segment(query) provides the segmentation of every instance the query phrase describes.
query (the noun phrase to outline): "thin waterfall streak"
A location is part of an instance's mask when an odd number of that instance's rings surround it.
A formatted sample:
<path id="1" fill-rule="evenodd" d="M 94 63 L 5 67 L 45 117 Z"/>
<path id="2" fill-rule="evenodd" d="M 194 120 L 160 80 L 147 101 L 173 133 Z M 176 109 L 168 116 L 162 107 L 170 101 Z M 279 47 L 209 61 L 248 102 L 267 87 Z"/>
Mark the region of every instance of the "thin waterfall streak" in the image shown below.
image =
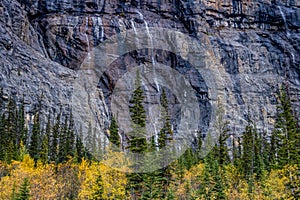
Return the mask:
<path id="1" fill-rule="evenodd" d="M 292 60 L 293 63 L 296 63 L 295 59 L 295 55 L 291 52 Z"/>
<path id="2" fill-rule="evenodd" d="M 157 128 L 155 122 L 154 125 L 154 135 L 155 133 L 154 137 L 154 141 L 156 148 L 157 151 L 158 149 L 158 133 Z"/>
<path id="3" fill-rule="evenodd" d="M 137 35 L 137 31 L 134 23 L 132 19 L 130 20 L 131 24 L 131 25 L 136 35 Z"/>
<path id="4" fill-rule="evenodd" d="M 89 26 L 88 22 L 89 24 L 89 19 L 87 15 L 86 20 L 85 33 L 88 50 L 87 48 L 88 53 L 87 51 L 88 55 L 87 53 L 89 60 L 90 58 L 90 43 L 88 35 L 87 31 L 88 33 L 88 27 L 89 29 L 88 25 Z"/>
<path id="5" fill-rule="evenodd" d="M 136 13 L 140 16 L 140 19 L 144 20 L 144 17 L 142 13 L 137 10 L 136 9 Z"/>
<path id="6" fill-rule="evenodd" d="M 93 19 L 93 24 L 95 20 L 95 22 L 96 26 L 95 24 L 95 34 L 98 42 L 99 41 L 103 41 L 104 36 L 103 27 L 102 18 L 100 17 L 96 17 L 94 21 Z"/>
<path id="7" fill-rule="evenodd" d="M 104 39 L 104 29 L 102 19 L 101 17 L 96 18 L 98 19 L 100 34 L 100 41 L 102 42 Z"/>
<path id="8" fill-rule="evenodd" d="M 284 22 L 285 27 L 287 36 L 289 37 L 290 35 L 288 28 L 288 27 L 285 14 L 284 13 L 282 10 L 281 6 L 277 6 L 279 9 L 281 15 Z"/>
<path id="9" fill-rule="evenodd" d="M 158 92 L 160 91 L 159 88 L 159 84 L 157 83 L 156 74 L 155 68 L 156 62 L 154 58 L 154 53 L 153 48 L 154 48 L 152 35 L 151 35 L 148 24 L 146 20 L 144 20 L 145 25 L 147 34 L 150 40 L 151 54 L 151 60 L 153 67 L 153 71 L 154 81 L 156 88 Z"/>
<path id="10" fill-rule="evenodd" d="M 131 21 L 131 25 L 134 31 L 135 37 L 135 45 L 138 50 L 139 46 L 139 40 L 137 30 L 135 26 L 134 22 L 131 18 L 130 23 Z"/>

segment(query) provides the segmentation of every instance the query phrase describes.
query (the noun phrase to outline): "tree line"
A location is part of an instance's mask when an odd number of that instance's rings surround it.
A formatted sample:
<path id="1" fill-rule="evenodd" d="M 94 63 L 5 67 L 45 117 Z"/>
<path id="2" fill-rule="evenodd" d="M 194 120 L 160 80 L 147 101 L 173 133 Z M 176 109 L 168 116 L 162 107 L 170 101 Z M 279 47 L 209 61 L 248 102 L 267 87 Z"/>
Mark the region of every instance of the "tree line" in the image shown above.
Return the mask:
<path id="1" fill-rule="evenodd" d="M 89 199 L 111 199 L 112 195 L 116 199 L 163 199 L 267 199 L 268 195 L 272 199 L 298 199 L 300 194 L 299 155 L 300 136 L 299 123 L 292 109 L 290 97 L 283 86 L 278 93 L 276 115 L 274 127 L 272 133 L 259 132 L 250 117 L 247 125 L 242 133 L 234 133 L 225 117 L 225 111 L 220 102 L 216 113 L 215 132 L 207 135 L 206 142 L 202 144 L 202 138 L 197 139 L 197 148 L 190 148 L 181 156 L 167 166 L 153 171 L 142 173 L 134 172 L 142 163 L 133 163 L 130 167 L 133 173 L 117 173 L 113 170 L 108 172 L 108 175 L 101 172 L 94 173 L 96 166 L 104 170 L 99 161 L 94 159 L 91 152 L 96 152 L 100 145 L 90 123 L 84 140 L 81 133 L 75 133 L 72 113 L 63 117 L 60 113 L 53 119 L 49 116 L 45 128 L 41 125 L 39 107 L 35 112 L 30 130 L 25 118 L 24 101 L 17 106 L 11 97 L 6 104 L 2 103 L 2 112 L 0 122 L 0 160 L 9 165 L 13 160 L 24 162 L 24 155 L 28 155 L 33 160 L 34 168 L 39 169 L 41 163 L 45 166 L 57 165 L 63 168 L 64 164 L 78 170 L 77 181 L 80 169 L 85 168 L 85 178 L 81 183 L 80 188 L 74 189 L 74 196 L 68 193 L 67 198 L 74 199 L 85 196 Z M 128 138 L 126 150 L 136 153 L 143 153 L 159 151 L 173 140 L 173 132 L 171 126 L 170 117 L 166 92 L 162 90 L 160 98 L 161 110 L 161 120 L 163 124 L 156 137 L 147 135 L 146 128 L 146 111 L 143 103 L 145 98 L 140 74 L 137 70 L 134 92 L 129 102 L 129 109 L 131 117 L 132 131 L 126 138 Z M 109 131 L 109 141 L 121 149 L 122 142 L 119 135 L 118 123 L 115 116 L 112 116 Z M 30 196 L 27 189 L 30 184 L 26 177 L 21 185 L 17 196 Z M 113 189 L 114 185 L 109 184 L 111 179 L 115 179 L 114 174 L 126 182 L 118 188 L 119 193 Z M 202 158 L 203 148 L 209 148 L 213 149 L 206 156 Z M 212 142 L 212 134 L 218 136 L 216 142 Z M 276 186 L 269 185 L 274 181 L 278 182 Z M 92 188 L 87 189 L 87 185 L 92 185 Z M 0 181 L 4 181 L 1 174 Z"/>
<path id="2" fill-rule="evenodd" d="M 0 160 L 5 161 L 9 163 L 13 160 L 20 160 L 20 158 L 24 153 L 28 152 L 30 156 L 34 159 L 35 163 L 39 160 L 44 163 L 62 163 L 67 161 L 69 157 L 74 157 L 78 162 L 84 157 L 88 157 L 89 154 L 83 143 L 82 136 L 83 135 L 75 133 L 74 128 L 74 123 L 72 113 L 65 115 L 63 121 L 61 113 L 56 116 L 54 120 L 50 116 L 48 116 L 45 128 L 43 128 L 43 125 L 40 120 L 40 106 L 37 106 L 32 116 L 25 115 L 24 106 L 24 100 L 18 106 L 12 97 L 10 97 L 7 104 L 1 104 L 0 131 L 1 135 L 0 140 Z M 27 116 L 30 119 L 26 119 Z"/>

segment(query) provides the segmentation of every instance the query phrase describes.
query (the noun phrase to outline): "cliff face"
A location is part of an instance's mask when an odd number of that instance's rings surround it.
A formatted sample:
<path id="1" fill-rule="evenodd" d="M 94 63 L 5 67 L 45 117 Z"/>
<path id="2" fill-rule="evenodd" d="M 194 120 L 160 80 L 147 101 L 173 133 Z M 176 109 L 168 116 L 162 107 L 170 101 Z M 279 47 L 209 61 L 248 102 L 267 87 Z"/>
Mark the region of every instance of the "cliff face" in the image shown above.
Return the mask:
<path id="1" fill-rule="evenodd" d="M 45 107 L 53 113 L 68 105 L 72 94 L 74 80 L 78 76 L 77 71 L 90 50 L 115 34 L 129 29 L 150 27 L 165 28 L 182 32 L 200 41 L 204 41 L 210 46 L 204 54 L 210 55 L 217 69 L 218 93 L 225 104 L 227 114 L 233 129 L 240 129 L 244 127 L 248 118 L 249 109 L 252 120 L 256 121 L 258 129 L 266 130 L 272 126 L 275 111 L 276 93 L 280 83 L 288 84 L 294 107 L 299 115 L 300 101 L 300 2 L 291 0 L 282 1 L 278 0 L 271 1 L 263 0 L 200 0 L 192 1 L 174 0 L 170 1 L 158 0 L 143 1 L 85 0 L 1 0 L 0 5 L 0 52 L 1 68 L 0 80 L 1 86 L 4 90 L 3 98 L 9 94 L 25 95 L 29 110 L 33 109 L 33 104 L 42 93 Z M 157 60 L 167 65 L 171 57 L 170 66 L 185 75 L 184 69 L 189 67 L 179 56 L 154 50 Z M 188 79 L 200 97 L 204 92 L 210 98 L 209 87 L 203 80 L 200 73 L 189 73 Z M 104 99 L 108 100 L 111 88 L 104 83 L 116 83 L 118 76 L 112 72 L 98 82 L 104 94 Z M 201 114 L 208 113 L 203 119 L 207 126 L 211 112 L 211 105 L 217 100 L 208 98 L 200 101 Z M 137 62 L 146 57 L 146 51 L 141 51 L 138 56 L 128 55 Z M 101 110 L 104 119 L 108 117 L 103 103 Z M 176 101 L 170 90 L 168 96 Z M 181 63 L 180 67 L 176 67 L 175 63 Z M 175 113 L 177 108 L 173 105 Z"/>

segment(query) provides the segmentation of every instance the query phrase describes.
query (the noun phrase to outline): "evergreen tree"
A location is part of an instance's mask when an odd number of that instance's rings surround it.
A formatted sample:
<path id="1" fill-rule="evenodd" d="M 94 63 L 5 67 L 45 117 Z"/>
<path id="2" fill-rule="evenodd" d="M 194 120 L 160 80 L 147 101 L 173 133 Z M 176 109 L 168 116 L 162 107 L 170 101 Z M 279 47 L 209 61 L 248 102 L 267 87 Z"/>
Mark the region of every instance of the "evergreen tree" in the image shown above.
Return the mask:
<path id="1" fill-rule="evenodd" d="M 15 161 L 17 158 L 17 146 L 20 144 L 17 144 L 17 123 L 16 125 L 17 117 L 17 108 L 15 102 L 12 98 L 9 98 L 9 100 L 7 106 L 7 118 L 3 121 L 4 123 L 4 135 L 6 139 L 5 144 L 6 149 L 5 152 L 5 159 L 8 163 L 9 162 L 14 159 Z"/>
<path id="2" fill-rule="evenodd" d="M 103 182 L 101 174 L 99 174 L 95 182 L 94 186 L 95 190 L 92 195 L 91 199 L 96 200 L 105 199 L 104 194 L 104 189 Z"/>
<path id="3" fill-rule="evenodd" d="M 166 196 L 168 189 L 169 184 L 171 177 L 171 166 L 166 166 L 162 168 L 145 174 L 144 175 L 146 191 L 143 196 L 143 198 L 154 199 L 162 199 Z M 162 106 L 161 113 L 161 119 L 163 123 L 163 126 L 158 134 L 157 145 L 154 136 L 152 136 L 149 144 L 148 151 L 154 154 L 158 149 L 161 150 L 167 145 L 167 142 L 170 142 L 173 138 L 173 132 L 171 128 L 170 118 L 168 108 L 168 103 L 166 94 L 164 89 L 162 89 L 162 93 L 160 98 L 161 108 Z M 161 157 L 165 155 L 162 155 L 157 151 L 157 159 L 161 159 L 163 160 L 166 159 Z M 149 162 L 151 166 L 153 162 L 152 158 L 148 158 L 151 160 L 145 162 Z"/>
<path id="4" fill-rule="evenodd" d="M 50 145 L 51 129 L 51 123 L 50 114 L 48 117 L 47 125 L 46 123 L 46 128 L 45 132 L 43 136 L 41 149 L 40 153 L 40 157 L 41 161 L 45 164 L 47 164 L 49 161 L 50 151 L 49 153 Z"/>
<path id="5" fill-rule="evenodd" d="M 249 123 L 245 128 L 245 132 L 243 133 L 242 140 L 243 138 L 242 145 L 243 149 L 242 152 L 242 156 L 241 160 L 242 164 L 242 172 L 247 179 L 248 180 L 253 176 L 254 170 L 254 137 L 253 128 Z"/>
<path id="6" fill-rule="evenodd" d="M 285 93 L 285 88 L 282 88 L 279 94 L 278 100 L 277 111 L 277 117 L 273 133 L 272 134 L 271 142 L 272 149 L 276 152 L 271 157 L 273 161 L 275 166 L 282 167 L 288 164 L 299 164 L 300 162 L 299 153 L 300 155 L 300 132 L 297 126 L 297 121 L 293 114 L 293 111 L 291 105 L 289 96 Z"/>
<path id="7" fill-rule="evenodd" d="M 28 155 L 28 152 L 26 147 L 23 143 L 22 140 L 20 146 L 18 153 L 18 160 L 21 161 L 22 161 L 25 155 Z"/>
<path id="8" fill-rule="evenodd" d="M 39 117 L 39 113 L 38 111 L 34 117 L 33 124 L 33 126 L 30 140 L 29 151 L 30 156 L 34 159 L 35 163 L 36 163 L 39 158 L 40 144 L 41 138 L 40 121 Z"/>
<path id="9" fill-rule="evenodd" d="M 29 200 L 30 196 L 29 184 L 29 180 L 26 178 L 25 178 L 19 190 L 17 195 L 16 196 L 15 200 Z"/>
<path id="10" fill-rule="evenodd" d="M 7 143 L 6 141 L 6 147 L 4 159 L 6 162 L 7 163 L 11 163 L 12 160 L 17 160 L 17 154 L 16 156 L 17 149 L 16 151 L 15 145 L 12 139 L 10 139 L 10 141 L 9 139 Z"/>
<path id="11" fill-rule="evenodd" d="M 165 147 L 168 141 L 171 141 L 173 138 L 173 132 L 171 127 L 169 111 L 168 110 L 168 103 L 166 94 L 164 89 L 162 89 L 162 93 L 160 99 L 161 104 L 162 108 L 161 113 L 162 118 L 163 126 L 160 131 L 158 137 L 158 145 L 159 149 L 161 149 Z"/>
<path id="12" fill-rule="evenodd" d="M 67 153 L 68 149 L 65 147 L 67 147 L 68 139 L 68 118 L 66 115 L 65 120 L 61 131 L 59 137 L 58 154 L 58 162 L 61 163 L 65 162 L 67 158 Z"/>
<path id="13" fill-rule="evenodd" d="M 225 111 L 219 100 L 218 101 L 218 106 L 216 114 L 216 120 L 215 127 L 217 132 L 218 138 L 216 148 L 217 152 L 216 152 L 218 156 L 217 156 L 219 164 L 222 166 L 224 164 L 228 164 L 229 160 L 229 158 L 227 146 L 226 142 L 229 137 L 229 121 L 228 121 L 224 119 L 225 115 Z"/>
<path id="14" fill-rule="evenodd" d="M 256 126 L 254 126 L 254 160 L 253 171 L 256 176 L 257 179 L 260 179 L 262 176 L 265 169 L 265 167 L 263 161 L 263 155 L 262 138 L 262 134 L 259 134 L 256 128 Z"/>
<path id="15" fill-rule="evenodd" d="M 61 114 L 58 114 L 56 120 L 56 121 L 53 127 L 51 137 L 51 142 L 49 150 L 50 150 L 50 161 L 52 161 L 57 162 L 58 154 L 58 150 L 59 138 L 61 130 L 61 125 L 60 120 Z"/>
<path id="16" fill-rule="evenodd" d="M 46 134 L 45 133 L 42 140 L 42 144 L 40 154 L 40 160 L 41 160 L 43 164 L 47 164 L 48 163 L 49 149 L 49 140 Z"/>
<path id="17" fill-rule="evenodd" d="M 271 169 L 276 169 L 278 166 L 277 157 L 278 159 L 279 140 L 278 134 L 281 133 L 276 130 L 276 123 L 273 131 L 271 135 L 270 142 L 270 149 L 268 159 L 269 164 Z"/>
<path id="18" fill-rule="evenodd" d="M 271 163 L 269 161 L 270 151 L 271 147 L 271 143 L 269 135 L 265 132 L 261 132 L 263 133 L 260 133 L 260 155 L 262 160 L 262 164 L 264 168 L 264 170 L 266 170 L 270 171 L 271 167 Z"/>
<path id="19" fill-rule="evenodd" d="M 14 182 L 12 190 L 11 198 L 9 199 L 14 200 L 16 199 L 16 187 L 15 182 Z"/>
<path id="20" fill-rule="evenodd" d="M 27 133 L 28 131 L 25 124 L 25 114 L 24 103 L 24 99 L 22 99 L 22 101 L 19 107 L 18 112 L 17 130 L 17 144 L 20 144 L 21 142 L 26 145 L 27 143 Z"/>
<path id="21" fill-rule="evenodd" d="M 7 137 L 5 129 L 5 117 L 3 113 L 0 117 L 0 136 L 1 134 L 0 141 L 0 160 L 4 160 L 6 152 L 7 142 L 6 144 L 7 140 Z"/>
<path id="22" fill-rule="evenodd" d="M 82 133 L 80 129 L 80 133 L 76 135 L 76 153 L 77 161 L 79 164 L 82 160 L 83 157 L 84 159 L 84 146 L 82 140 Z"/>
<path id="23" fill-rule="evenodd" d="M 236 163 L 236 167 L 240 169 L 247 180 L 250 181 L 254 178 L 260 179 L 261 178 L 263 174 L 265 169 L 264 158 L 264 151 L 266 150 L 267 146 L 262 146 L 264 145 L 264 141 L 262 133 L 258 133 L 258 132 L 255 125 L 253 125 L 251 120 L 249 120 L 242 137 L 242 151 L 241 148 L 240 141 L 238 141 L 238 150 L 237 155 L 241 155 L 238 163 Z M 251 186 L 250 182 L 249 183 Z"/>
<path id="24" fill-rule="evenodd" d="M 163 182 L 164 184 L 163 170 L 159 169 L 154 171 L 145 173 L 143 175 L 143 187 L 144 185 L 143 192 L 141 198 L 142 199 L 164 199 L 165 194 L 164 187 Z"/>
<path id="25" fill-rule="evenodd" d="M 132 128 L 133 130 L 129 138 L 129 145 L 128 147 L 132 153 L 142 153 L 146 152 L 148 147 L 146 137 L 146 112 L 143 105 L 144 96 L 142 87 L 141 83 L 141 79 L 139 69 L 136 74 L 135 87 L 131 100 L 128 102 L 130 103 L 129 108 L 131 115 Z M 133 198 L 140 198 L 143 194 L 144 188 L 143 184 L 144 180 L 144 175 L 142 174 L 133 172 L 127 176 L 129 181 L 129 189 L 131 194 Z M 133 161 L 132 170 L 134 171 L 141 166 L 141 162 L 138 157 L 137 160 Z"/>
<path id="26" fill-rule="evenodd" d="M 14 144 L 16 143 L 17 134 L 16 136 L 17 130 L 17 125 L 16 123 L 18 118 L 17 113 L 17 109 L 15 101 L 14 102 L 13 98 L 9 98 L 9 101 L 7 107 L 7 111 L 8 113 L 6 123 L 7 121 L 7 125 L 6 130 L 7 128 L 9 138 L 7 139 L 11 138 L 12 139 Z"/>
<path id="27" fill-rule="evenodd" d="M 119 128 L 117 122 L 114 116 L 112 116 L 110 128 L 109 131 L 110 129 L 110 134 L 109 138 L 110 142 L 117 146 L 118 147 L 120 147 L 121 141 L 120 143 Z"/>
<path id="28" fill-rule="evenodd" d="M 131 114 L 132 127 L 133 131 L 131 135 L 130 134 L 129 149 L 134 153 L 141 153 L 146 151 L 147 147 L 146 132 L 145 133 L 146 123 L 146 112 L 144 107 L 143 104 L 144 97 L 139 70 L 138 70 L 136 75 L 135 86 L 135 90 L 133 91 L 133 95 L 129 103 L 130 103 L 129 110 Z"/>
<path id="29" fill-rule="evenodd" d="M 240 138 L 239 136 L 236 140 L 235 136 L 233 136 L 232 143 L 232 154 L 233 164 L 237 169 L 241 169 L 241 154 L 242 156 L 241 149 L 241 143 Z"/>
<path id="30" fill-rule="evenodd" d="M 218 150 L 215 146 L 211 152 L 206 156 L 204 160 L 205 166 L 204 170 L 203 181 L 200 187 L 198 192 L 202 198 L 203 199 L 227 199 L 226 194 L 225 195 L 226 186 L 223 180 L 222 168 L 219 164 L 219 162 L 216 158 L 218 157 Z"/>
<path id="31" fill-rule="evenodd" d="M 74 124 L 73 115 L 71 111 L 70 115 L 69 124 L 67 132 L 67 136 L 66 147 L 65 146 L 66 150 L 66 155 L 72 157 L 74 156 L 75 137 L 74 128 Z"/>
<path id="32" fill-rule="evenodd" d="M 143 192 L 141 198 L 142 199 L 164 199 L 166 193 L 165 188 L 167 184 L 167 181 L 165 176 L 166 168 L 164 168 L 160 169 L 161 166 L 155 166 L 154 163 L 157 162 L 153 159 L 161 159 L 159 152 L 156 152 L 157 148 L 156 142 L 154 138 L 154 136 L 153 135 L 150 139 L 150 143 L 149 143 L 147 151 L 152 153 L 150 155 L 146 154 L 145 156 L 144 165 L 147 170 L 147 172 L 142 174 L 143 178 L 143 188 Z"/>

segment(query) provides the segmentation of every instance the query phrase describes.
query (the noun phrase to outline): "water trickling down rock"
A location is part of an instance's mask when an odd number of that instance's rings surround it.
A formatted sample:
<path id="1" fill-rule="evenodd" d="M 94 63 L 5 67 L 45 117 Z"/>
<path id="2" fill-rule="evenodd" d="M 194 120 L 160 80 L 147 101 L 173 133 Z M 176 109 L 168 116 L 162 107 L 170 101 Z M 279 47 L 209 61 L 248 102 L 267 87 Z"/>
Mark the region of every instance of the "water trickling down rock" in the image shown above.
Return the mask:
<path id="1" fill-rule="evenodd" d="M 149 40 L 153 43 L 148 27 L 159 27 L 176 30 L 189 34 L 200 41 L 206 41 L 213 48 L 207 50 L 214 62 L 218 64 L 219 78 L 218 89 L 226 108 L 228 118 L 236 131 L 241 130 L 246 124 L 249 108 L 252 120 L 256 122 L 257 128 L 261 130 L 269 131 L 274 121 L 276 94 L 279 83 L 288 82 L 293 105 L 299 116 L 300 84 L 300 37 L 299 33 L 300 23 L 300 1 L 237 0 L 227 1 L 184 1 L 180 0 L 170 1 L 120 1 L 88 0 L 84 1 L 66 0 L 1 0 L 0 5 L 0 57 L 1 63 L 0 85 L 10 94 L 17 94 L 19 98 L 24 94 L 28 105 L 28 111 L 32 110 L 37 99 L 43 93 L 45 110 L 54 113 L 67 106 L 72 95 L 72 84 L 77 75 L 76 71 L 91 49 L 118 32 L 133 28 L 138 36 L 136 29 L 144 26 L 148 32 Z M 150 48 L 150 59 L 155 68 L 155 62 L 165 63 L 183 73 L 188 66 L 176 55 Z M 198 88 L 197 95 L 202 96 L 208 95 L 209 88 L 205 88 L 198 73 L 191 73 L 187 76 L 194 88 Z M 136 56 L 133 52 L 129 57 L 136 59 L 135 65 L 142 60 L 148 60 L 148 50 L 140 50 Z M 115 82 L 117 75 L 113 73 L 106 77 L 107 81 Z M 207 99 L 203 104 L 204 110 L 209 108 Z M 109 117 L 103 114 L 103 124 Z M 177 63 L 183 64 L 176 68 Z M 102 88 L 104 93 L 108 88 Z M 157 89 L 159 93 L 159 87 L 156 83 Z"/>

